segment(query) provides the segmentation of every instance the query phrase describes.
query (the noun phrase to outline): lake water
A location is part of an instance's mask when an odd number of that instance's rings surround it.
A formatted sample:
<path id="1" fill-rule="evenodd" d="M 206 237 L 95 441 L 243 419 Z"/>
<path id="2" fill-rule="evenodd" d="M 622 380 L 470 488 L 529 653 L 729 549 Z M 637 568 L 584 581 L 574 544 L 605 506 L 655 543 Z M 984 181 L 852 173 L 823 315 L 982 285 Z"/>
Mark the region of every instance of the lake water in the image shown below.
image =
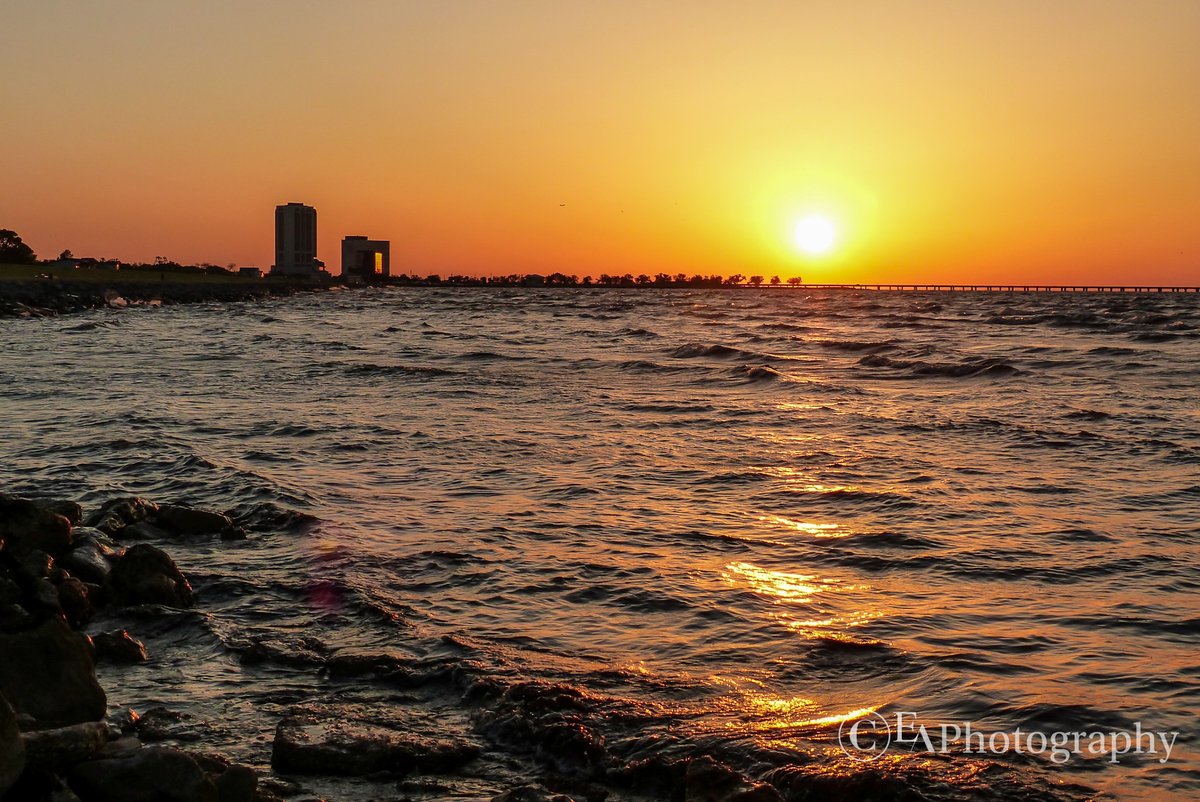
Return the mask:
<path id="1" fill-rule="evenodd" d="M 868 771 L 933 799 L 1042 798 L 1196 799 L 1200 794 L 1196 741 L 1200 677 L 1200 297 L 805 291 L 414 289 L 333 292 L 255 304 L 195 305 L 0 322 L 0 478 L 9 490 L 97 503 L 124 493 L 230 511 L 254 530 L 246 543 L 183 542 L 166 545 L 198 590 L 197 614 L 117 620 L 148 643 L 152 664 L 102 676 L 112 702 L 187 711 L 187 738 L 255 765 L 268 765 L 275 723 L 288 708 L 403 714 L 431 731 L 454 732 L 481 744 L 484 756 L 459 772 L 405 790 L 415 798 L 487 798 L 520 779 L 577 770 L 624 799 L 638 790 L 614 779 L 642 761 L 709 754 L 754 777 L 839 778 L 849 788 Z M 841 750 L 838 729 L 867 712 L 911 711 L 929 724 L 970 722 L 983 731 L 1178 731 L 1170 761 L 1155 755 L 1073 757 L 1062 766 L 1028 754 L 915 756 L 905 746 L 867 763 Z M 570 697 L 571 719 L 602 747 L 590 770 L 530 747 L 530 727 L 496 725 L 481 687 L 498 692 L 524 685 Z M 390 651 L 392 672 L 341 679 L 319 670 L 328 653 L 349 648 Z M 380 795 L 372 780 L 330 786 L 340 799 Z"/>

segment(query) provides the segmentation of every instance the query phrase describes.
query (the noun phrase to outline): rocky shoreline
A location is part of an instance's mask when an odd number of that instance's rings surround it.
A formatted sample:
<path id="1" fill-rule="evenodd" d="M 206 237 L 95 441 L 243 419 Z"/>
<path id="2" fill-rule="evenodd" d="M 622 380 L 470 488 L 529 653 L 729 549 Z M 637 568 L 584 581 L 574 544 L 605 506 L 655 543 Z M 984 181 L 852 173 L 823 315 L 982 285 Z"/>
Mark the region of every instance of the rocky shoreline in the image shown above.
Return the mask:
<path id="1" fill-rule="evenodd" d="M 22 318 L 49 317 L 100 308 L 124 308 L 132 306 L 155 306 L 210 302 L 252 301 L 326 289 L 323 285 L 273 280 L 220 283 L 200 281 L 181 282 L 168 279 L 164 281 L 65 281 L 54 279 L 41 279 L 29 281 L 0 281 L 0 318 L 9 317 Z"/>
<path id="2" fill-rule="evenodd" d="M 191 711 L 154 705 L 135 711 L 122 698 L 123 676 L 132 671 L 163 672 L 155 663 L 171 654 L 153 654 L 118 623 L 164 621 L 203 614 L 207 601 L 161 545 L 236 543 L 269 531 L 296 531 L 314 523 L 311 517 L 273 507 L 268 520 L 128 497 L 111 499 L 89 513 L 75 502 L 35 500 L 0 494 L 0 802 L 271 802 L 342 798 L 328 790 L 340 781 L 358 783 L 351 799 L 475 799 L 496 802 L 595 802 L 660 799 L 676 802 L 776 802 L 976 799 L 972 791 L 946 786 L 942 773 L 922 763 L 889 765 L 884 772 L 857 764 L 834 765 L 782 746 L 760 754 L 755 771 L 734 770 L 707 746 L 645 733 L 638 721 L 577 686 L 491 676 L 470 655 L 470 646 L 443 635 L 448 654 L 416 657 L 400 648 L 334 648 L 308 637 L 251 637 L 226 643 L 225 649 L 250 675 L 260 666 L 329 683 L 330 695 L 292 694 L 268 720 L 274 736 L 242 755 L 253 767 L 203 749 L 212 722 L 194 719 Z M 988 799 L 1077 799 L 1086 794 L 1026 780 L 988 767 Z M 420 709 L 419 690 L 435 686 L 467 709 Z M 363 687 L 390 689 L 387 702 L 363 704 Z"/>

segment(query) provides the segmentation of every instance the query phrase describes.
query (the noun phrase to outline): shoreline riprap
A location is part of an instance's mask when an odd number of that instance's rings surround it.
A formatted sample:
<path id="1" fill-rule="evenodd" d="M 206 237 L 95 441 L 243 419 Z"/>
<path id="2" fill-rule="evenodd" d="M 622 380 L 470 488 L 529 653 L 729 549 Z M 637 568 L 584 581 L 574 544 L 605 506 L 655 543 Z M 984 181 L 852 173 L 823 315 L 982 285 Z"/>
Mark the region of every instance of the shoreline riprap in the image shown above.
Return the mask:
<path id="1" fill-rule="evenodd" d="M 216 282 L 167 280 L 161 281 L 66 281 L 55 278 L 25 281 L 0 281 L 0 318 L 25 318 L 50 317 L 101 308 L 122 309 L 127 307 L 172 305 L 211 302 L 236 302 L 262 300 L 327 289 L 326 285 L 278 280 Z"/>

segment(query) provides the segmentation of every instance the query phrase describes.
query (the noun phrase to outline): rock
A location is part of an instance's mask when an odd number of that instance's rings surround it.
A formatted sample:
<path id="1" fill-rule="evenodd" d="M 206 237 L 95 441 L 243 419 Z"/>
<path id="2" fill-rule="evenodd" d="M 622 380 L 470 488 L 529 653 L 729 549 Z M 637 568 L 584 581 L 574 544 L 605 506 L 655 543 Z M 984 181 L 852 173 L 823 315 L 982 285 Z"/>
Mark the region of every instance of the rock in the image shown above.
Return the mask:
<path id="1" fill-rule="evenodd" d="M 61 772 L 76 764 L 95 757 L 109 741 L 109 727 L 105 722 L 97 721 L 60 728 L 30 732 L 23 735 L 27 765 L 52 772 Z"/>
<path id="2" fill-rule="evenodd" d="M 0 542 L 6 543 L 8 550 L 15 554 L 35 549 L 57 556 L 66 552 L 71 544 L 71 524 L 68 519 L 33 501 L 0 494 Z"/>
<path id="3" fill-rule="evenodd" d="M 96 528 L 108 535 L 112 535 L 130 525 L 145 521 L 157 513 L 159 507 L 152 502 L 136 497 L 127 497 L 109 500 L 100 509 L 85 520 L 85 525 Z"/>
<path id="4" fill-rule="evenodd" d="M 83 509 L 81 505 L 72 501 L 53 501 L 45 504 L 44 507 L 52 512 L 63 516 L 70 522 L 72 526 L 77 526 L 82 522 L 83 516 Z"/>
<path id="5" fill-rule="evenodd" d="M 219 802 L 218 788 L 193 758 L 178 750 L 162 747 L 147 747 L 125 756 L 95 760 L 78 764 L 68 775 L 68 782 L 83 802 Z"/>
<path id="6" fill-rule="evenodd" d="M 140 720 L 140 715 L 131 707 L 121 707 L 110 711 L 103 721 L 109 726 L 112 737 L 116 738 L 134 732 Z"/>
<path id="7" fill-rule="evenodd" d="M 491 802 L 575 802 L 572 798 L 565 795 L 552 793 L 540 785 L 529 784 L 514 787 L 494 797 Z"/>
<path id="8" fill-rule="evenodd" d="M 117 630 L 111 632 L 101 633 L 93 636 L 93 642 L 97 659 L 113 663 L 128 664 L 142 663 L 148 661 L 148 655 L 143 643 L 135 639 L 126 630 Z"/>
<path id="9" fill-rule="evenodd" d="M 166 504 L 159 507 L 157 519 L 159 526 L 180 534 L 203 534 L 218 533 L 232 529 L 232 521 L 223 514 L 200 510 L 185 506 Z"/>
<path id="10" fill-rule="evenodd" d="M 37 578 L 45 578 L 50 576 L 54 569 L 54 559 L 47 553 L 39 549 L 30 549 L 20 553 L 17 559 L 17 563 L 27 576 Z"/>
<path id="11" fill-rule="evenodd" d="M 149 522 L 145 521 L 133 524 L 127 526 L 119 532 L 119 537 L 123 540 L 136 540 L 140 541 L 151 540 L 162 540 L 168 538 L 168 532 L 161 528 Z"/>
<path id="12" fill-rule="evenodd" d="M 383 772 L 402 774 L 412 771 L 444 772 L 462 765 L 475 757 L 479 750 L 475 745 L 461 739 L 436 738 L 389 726 L 340 718 L 324 719 L 310 715 L 294 715 L 282 719 L 277 728 L 272 755 L 272 765 L 276 770 L 292 773 L 361 776 Z"/>
<path id="13" fill-rule="evenodd" d="M 220 802 L 255 802 L 258 781 L 257 776 L 253 770 L 245 766 L 237 765 L 230 765 L 215 780 L 219 795 Z"/>
<path id="14" fill-rule="evenodd" d="M 0 797 L 17 781 L 24 770 L 26 762 L 25 747 L 19 731 L 15 712 L 3 695 L 0 695 Z"/>
<path id="15" fill-rule="evenodd" d="M 42 726 L 63 726 L 102 719 L 106 711 L 106 695 L 96 680 L 92 658 L 85 639 L 73 631 L 60 618 L 48 618 L 35 628 L 0 635 L 0 693 L 7 697 L 17 712 L 30 715 Z"/>
<path id="16" fill-rule="evenodd" d="M 25 629 L 33 623 L 34 618 L 21 604 L 0 605 L 0 632 L 10 632 Z"/>
<path id="17" fill-rule="evenodd" d="M 59 565 L 73 575 L 87 581 L 103 584 L 111 570 L 110 557 L 116 553 L 91 538 L 80 542 L 60 559 Z"/>
<path id="18" fill-rule="evenodd" d="M 126 606 L 145 604 L 159 604 L 174 607 L 190 607 L 193 602 L 193 594 L 191 586 L 168 555 L 157 547 L 142 543 L 133 546 L 115 561 L 108 578 L 107 587 L 115 604 Z"/>
<path id="19" fill-rule="evenodd" d="M 58 600 L 64 615 L 71 626 L 77 628 L 81 627 L 91 620 L 93 609 L 88 590 L 84 583 L 75 577 L 67 577 L 60 582 L 57 587 Z"/>

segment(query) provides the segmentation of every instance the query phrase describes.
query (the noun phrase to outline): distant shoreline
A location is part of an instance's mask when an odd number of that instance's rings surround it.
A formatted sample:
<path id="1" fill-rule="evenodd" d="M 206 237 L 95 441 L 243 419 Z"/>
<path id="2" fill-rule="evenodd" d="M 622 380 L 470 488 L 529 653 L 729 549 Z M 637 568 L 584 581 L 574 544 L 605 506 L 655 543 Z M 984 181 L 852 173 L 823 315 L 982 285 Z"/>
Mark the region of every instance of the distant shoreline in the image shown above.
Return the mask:
<path id="1" fill-rule="evenodd" d="M 5 275 L 0 267 L 0 318 L 50 317 L 93 309 L 169 305 L 208 302 L 244 302 L 347 287 L 340 280 L 326 281 L 184 274 L 170 272 L 89 270 L 65 279 L 58 275 L 39 277 Z M 563 289 L 582 290 L 771 290 L 785 293 L 799 291 L 903 292 L 938 293 L 979 292 L 1010 294 L 1171 294 L 1200 295 L 1200 287 L 1156 286 L 989 284 L 738 284 L 575 283 L 571 284 L 474 280 L 470 283 L 396 277 L 374 286 L 419 289 L 452 288 L 458 290 L 512 289 L 525 290 Z"/>
<path id="2" fill-rule="evenodd" d="M 118 308 L 212 302 L 236 302 L 260 300 L 328 289 L 326 285 L 270 280 L 234 281 L 182 281 L 164 276 L 161 281 L 131 280 L 114 276 L 108 281 L 88 280 L 30 279 L 0 280 L 0 318 L 23 318 L 50 317 L 100 308 Z"/>

